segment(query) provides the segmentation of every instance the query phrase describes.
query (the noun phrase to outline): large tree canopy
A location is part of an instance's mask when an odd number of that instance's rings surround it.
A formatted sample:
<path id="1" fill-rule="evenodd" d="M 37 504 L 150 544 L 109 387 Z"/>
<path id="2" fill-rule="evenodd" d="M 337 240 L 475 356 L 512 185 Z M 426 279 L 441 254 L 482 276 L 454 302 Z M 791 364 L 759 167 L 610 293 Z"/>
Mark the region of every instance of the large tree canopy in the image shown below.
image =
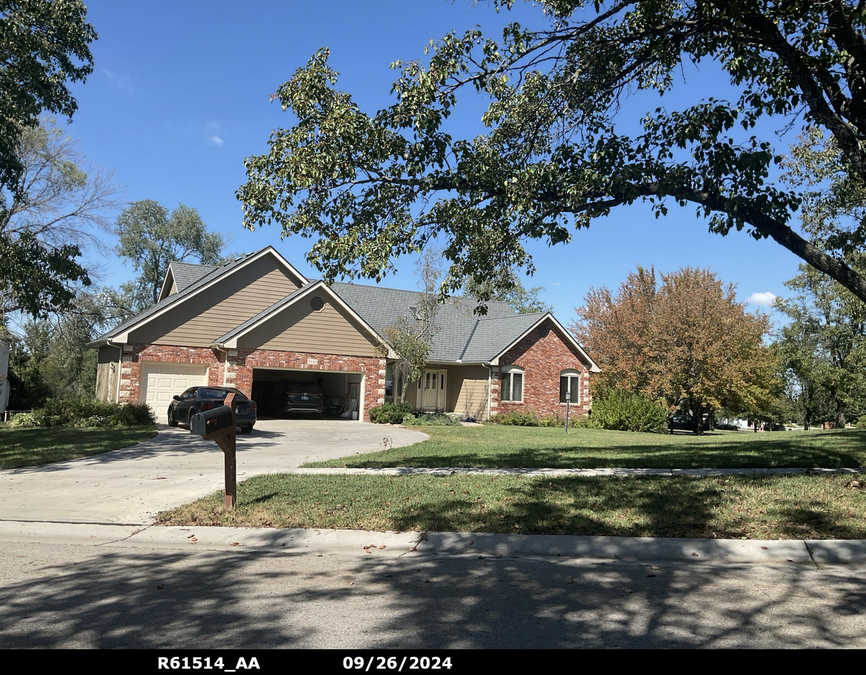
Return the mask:
<path id="1" fill-rule="evenodd" d="M 594 387 L 625 389 L 640 393 L 654 400 L 663 400 L 671 411 L 681 407 L 689 409 L 700 418 L 704 412 L 725 408 L 751 416 L 767 407 L 772 399 L 776 383 L 776 362 L 771 350 L 762 344 L 769 326 L 766 317 L 747 313 L 743 304 L 736 302 L 734 286 L 724 284 L 709 271 L 686 268 L 670 274 L 662 274 L 660 284 L 654 270 L 638 268 L 621 286 L 616 296 L 606 288 L 592 289 L 585 299 L 584 306 L 576 310 L 578 318 L 571 329 L 601 367 L 602 372 L 594 378 Z"/>
<path id="2" fill-rule="evenodd" d="M 16 145 L 16 156 L 22 171 L 8 193 L 0 192 L 0 314 L 21 311 L 36 315 L 67 308 L 73 301 L 80 286 L 90 286 L 91 280 L 86 265 L 78 259 L 87 244 L 104 249 L 100 236 L 108 227 L 108 216 L 116 207 L 116 188 L 111 182 L 111 175 L 96 169 L 86 174 L 84 159 L 73 140 L 66 136 L 48 119 L 39 126 L 22 132 Z"/>
<path id="3" fill-rule="evenodd" d="M 222 262 L 221 255 L 224 242 L 220 235 L 208 231 L 197 210 L 182 204 L 170 212 L 154 200 L 140 200 L 129 204 L 116 220 L 115 231 L 120 243 L 116 247 L 117 253 L 134 264 L 138 274 L 135 280 L 122 286 L 123 297 L 114 300 L 124 306 L 128 313 L 133 314 L 157 302 L 162 285 L 170 263 L 174 261 L 180 262 L 192 259 L 203 265 L 215 265 Z"/>
<path id="4" fill-rule="evenodd" d="M 92 57 L 88 46 L 97 37 L 94 28 L 86 22 L 86 8 L 81 0 L 0 0 L 0 188 L 20 189 L 20 177 L 24 169 L 16 151 L 19 138 L 24 129 L 38 126 L 40 115 L 46 111 L 70 117 L 78 106 L 67 86 L 67 82 L 83 81 L 92 71 Z"/>
<path id="5" fill-rule="evenodd" d="M 396 63 L 395 103 L 370 117 L 335 87 L 337 75 L 328 65 L 328 50 L 321 50 L 276 92 L 283 107 L 296 115 L 296 125 L 272 133 L 269 153 L 246 160 L 248 182 L 239 189 L 247 228 L 276 222 L 286 232 L 318 237 L 308 256 L 329 279 L 341 274 L 379 279 L 397 254 L 420 250 L 433 237 L 446 244 L 445 255 L 451 264 L 444 290 L 457 290 L 469 275 L 480 285 L 495 269 L 533 268 L 522 243 L 527 239 L 568 242 L 572 232 L 618 206 L 646 199 L 660 216 L 671 203 L 695 206 L 715 233 L 744 228 L 756 238 L 771 238 L 866 300 L 866 280 L 819 241 L 808 242 L 788 225 L 801 199 L 797 191 L 770 180 L 780 158 L 769 139 L 748 136 L 763 117 L 784 128 L 791 124 L 816 126 L 837 144 L 844 171 L 866 179 L 866 47 L 863 4 L 842 0 L 768 2 L 759 0 L 637 0 L 605 3 L 570 0 L 541 0 L 543 29 L 510 24 L 500 40 L 487 39 L 476 29 L 431 44 L 426 62 Z M 740 93 L 737 100 L 692 100 L 676 111 L 660 107 L 623 121 L 623 96 L 636 91 L 664 93 L 677 86 L 678 74 L 686 61 L 720 67 Z M 446 122 L 464 89 L 477 90 L 490 101 L 482 119 L 489 131 L 470 140 L 451 137 Z M 495 0 L 495 9 L 510 8 L 514 0 Z M 857 227 L 850 236 L 863 241 Z"/>

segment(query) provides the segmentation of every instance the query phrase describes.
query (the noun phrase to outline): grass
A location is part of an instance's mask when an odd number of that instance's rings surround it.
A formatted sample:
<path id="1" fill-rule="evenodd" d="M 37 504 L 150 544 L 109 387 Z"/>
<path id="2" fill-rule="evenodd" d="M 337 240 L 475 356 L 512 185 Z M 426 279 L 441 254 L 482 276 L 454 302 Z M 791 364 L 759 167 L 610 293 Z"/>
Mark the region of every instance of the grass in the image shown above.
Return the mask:
<path id="1" fill-rule="evenodd" d="M 94 455 L 140 443 L 156 435 L 156 430 L 151 427 L 112 427 L 90 428 L 65 427 L 12 429 L 0 424 L 0 470 L 45 464 Z"/>
<path id="2" fill-rule="evenodd" d="M 411 476 L 283 475 L 256 476 L 239 485 L 236 509 L 226 511 L 221 493 L 159 515 L 162 525 L 205 525 L 415 531 L 454 531 L 631 536 L 770 539 L 807 538 L 857 539 L 866 537 L 866 482 L 843 475 L 817 476 L 639 477 L 549 478 L 481 475 L 445 477 Z"/>
<path id="3" fill-rule="evenodd" d="M 464 531 L 497 533 L 765 539 L 866 539 L 866 480 L 845 475 L 813 476 L 635 477 L 546 477 L 490 475 L 412 476 L 270 475 L 255 477 L 238 485 L 238 504 L 232 512 L 225 509 L 221 493 L 160 515 L 162 524 L 418 531 Z M 308 466 L 359 467 L 597 468 L 602 467 L 688 468 L 805 467 L 860 467 L 866 465 L 866 433 L 851 430 L 777 433 L 721 432 L 697 436 L 688 433 L 666 435 L 575 429 L 566 436 L 562 429 L 508 427 L 491 425 L 482 427 L 424 427 L 431 439 L 409 447 L 343 458 Z"/>
<path id="4" fill-rule="evenodd" d="M 573 429 L 566 435 L 562 429 L 487 425 L 482 427 L 424 427 L 430 440 L 407 447 L 308 464 L 304 466 L 374 468 L 395 467 L 556 468 L 699 468 L 856 467 L 866 466 L 866 431 L 844 430 L 797 432 L 714 432 L 698 436 L 690 433 L 650 434 L 582 429 Z"/>

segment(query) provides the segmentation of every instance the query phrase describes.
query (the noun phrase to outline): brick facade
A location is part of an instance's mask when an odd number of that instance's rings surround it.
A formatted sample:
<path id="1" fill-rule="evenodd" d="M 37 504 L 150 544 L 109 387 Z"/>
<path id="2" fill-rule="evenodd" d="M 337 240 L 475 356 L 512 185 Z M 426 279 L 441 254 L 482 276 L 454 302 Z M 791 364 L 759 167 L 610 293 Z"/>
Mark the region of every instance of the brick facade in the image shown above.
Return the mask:
<path id="1" fill-rule="evenodd" d="M 501 357 L 499 367 L 494 367 L 491 406 L 491 415 L 510 411 L 535 412 L 539 417 L 548 415 L 565 416 L 566 404 L 559 402 L 560 374 L 562 370 L 576 370 L 579 375 L 579 398 L 573 390 L 570 408 L 570 418 L 586 415 L 590 407 L 589 374 L 587 367 L 574 353 L 554 328 L 542 325 L 531 332 Z M 517 366 L 523 369 L 523 383 L 522 402 L 501 401 L 501 372 L 507 366 Z"/>
<path id="2" fill-rule="evenodd" d="M 287 368 L 331 372 L 349 372 L 362 374 L 361 393 L 363 400 L 363 419 L 369 421 L 368 411 L 370 407 L 384 402 L 386 360 L 373 357 L 360 357 L 250 349 L 232 349 L 225 352 L 210 349 L 136 343 L 125 346 L 121 371 L 120 402 L 138 402 L 140 393 L 140 364 L 144 361 L 175 363 L 199 363 L 208 365 L 208 385 L 233 387 L 251 397 L 253 368 Z"/>

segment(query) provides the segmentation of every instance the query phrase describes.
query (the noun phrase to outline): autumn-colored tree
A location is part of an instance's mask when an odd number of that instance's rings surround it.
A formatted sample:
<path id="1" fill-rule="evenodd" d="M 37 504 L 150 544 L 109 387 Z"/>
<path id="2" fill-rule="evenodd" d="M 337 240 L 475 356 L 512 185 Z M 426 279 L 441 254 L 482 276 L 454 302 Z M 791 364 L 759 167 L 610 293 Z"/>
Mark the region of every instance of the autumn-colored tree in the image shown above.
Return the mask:
<path id="1" fill-rule="evenodd" d="M 769 326 L 766 316 L 747 313 L 743 304 L 736 302 L 734 285 L 724 285 L 711 271 L 686 268 L 657 278 L 654 270 L 640 268 L 630 274 L 615 296 L 607 288 L 591 289 L 582 308 L 576 310 L 578 318 L 571 328 L 603 370 L 594 380 L 596 386 L 630 389 L 666 403 L 671 411 L 681 408 L 689 410 L 700 419 L 704 413 L 723 407 L 745 414 L 754 414 L 770 404 L 778 384 L 773 353 L 762 343 Z"/>

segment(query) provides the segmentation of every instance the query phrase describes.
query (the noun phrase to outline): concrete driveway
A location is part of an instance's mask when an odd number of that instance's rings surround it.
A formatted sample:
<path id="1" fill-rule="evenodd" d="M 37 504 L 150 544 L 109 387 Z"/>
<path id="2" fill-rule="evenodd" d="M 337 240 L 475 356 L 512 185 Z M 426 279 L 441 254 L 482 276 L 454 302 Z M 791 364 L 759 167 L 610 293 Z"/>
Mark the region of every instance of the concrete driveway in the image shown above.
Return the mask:
<path id="1" fill-rule="evenodd" d="M 145 443 L 95 456 L 47 465 L 0 471 L 0 520 L 133 525 L 151 523 L 158 512 L 222 490 L 224 486 L 223 454 L 215 443 L 193 435 L 186 429 L 159 425 L 159 434 Z M 426 434 L 406 429 L 349 421 L 325 420 L 266 420 L 258 423 L 251 435 L 238 435 L 238 481 L 260 474 L 281 472 L 307 462 L 381 450 L 384 446 L 401 447 L 425 440 Z"/>

